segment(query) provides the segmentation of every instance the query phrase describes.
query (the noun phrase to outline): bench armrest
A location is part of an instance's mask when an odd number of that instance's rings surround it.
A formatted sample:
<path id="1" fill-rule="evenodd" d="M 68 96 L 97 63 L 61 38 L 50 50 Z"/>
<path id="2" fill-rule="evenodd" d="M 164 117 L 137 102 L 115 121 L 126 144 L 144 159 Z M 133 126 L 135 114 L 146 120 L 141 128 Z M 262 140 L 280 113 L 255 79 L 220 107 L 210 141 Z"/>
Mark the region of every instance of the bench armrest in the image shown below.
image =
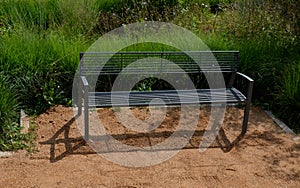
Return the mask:
<path id="1" fill-rule="evenodd" d="M 78 92 L 79 96 L 83 96 L 81 95 L 84 94 L 86 92 L 88 92 L 89 86 L 89 84 L 85 76 L 80 76 L 78 82 Z"/>
<path id="2" fill-rule="evenodd" d="M 88 97 L 89 85 L 89 84 L 85 76 L 81 76 L 81 80 L 80 78 L 81 82 L 81 90 L 80 88 L 82 95 L 83 93 L 83 97 L 86 98 Z"/>
<path id="3" fill-rule="evenodd" d="M 248 81 L 248 86 L 247 95 L 247 99 L 250 104 L 251 101 L 253 88 L 254 80 L 248 76 L 242 73 L 238 72 L 236 72 L 236 75 L 240 76 L 244 79 Z"/>
<path id="4" fill-rule="evenodd" d="M 254 82 L 254 80 L 248 76 L 242 73 L 238 72 L 237 71 L 237 75 L 240 75 L 241 76 L 250 82 Z"/>
<path id="5" fill-rule="evenodd" d="M 83 87 L 87 87 L 89 85 L 87 80 L 85 76 L 81 76 L 81 82 L 83 86 Z"/>
<path id="6" fill-rule="evenodd" d="M 89 88 L 89 84 L 85 76 L 80 76 L 79 81 L 78 90 L 78 94 L 79 98 L 82 98 L 86 96 L 84 95 L 88 95 Z"/>

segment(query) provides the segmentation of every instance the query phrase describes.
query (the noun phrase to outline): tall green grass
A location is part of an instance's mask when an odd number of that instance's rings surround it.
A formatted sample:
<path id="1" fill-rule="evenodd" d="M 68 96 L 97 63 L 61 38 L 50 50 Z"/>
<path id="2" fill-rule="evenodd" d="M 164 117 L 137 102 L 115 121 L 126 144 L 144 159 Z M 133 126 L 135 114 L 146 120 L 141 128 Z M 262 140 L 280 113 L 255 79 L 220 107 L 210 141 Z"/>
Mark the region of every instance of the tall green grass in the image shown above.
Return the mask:
<path id="1" fill-rule="evenodd" d="M 10 26 L 25 28 L 38 31 L 47 29 L 50 27 L 56 27 L 62 24 L 62 15 L 63 13 L 58 0 L 52 0 L 38 1 L 30 0 L 26 1 L 20 0 L 11 0 L 7 1 L 1 1 L 0 15 L 4 21 L 5 25 L 12 25 Z"/>
<path id="2" fill-rule="evenodd" d="M 17 98 L 15 87 L 9 83 L 8 79 L 0 71 L 0 151 L 5 150 L 12 150 L 21 149 L 25 147 L 26 146 L 25 142 L 24 144 L 25 136 L 20 133 L 22 132 L 20 132 L 22 128 L 18 123 L 19 117 L 19 104 Z"/>
<path id="3" fill-rule="evenodd" d="M 18 111 L 19 107 L 16 96 L 14 86 L 10 86 L 10 85 L 7 78 L 1 73 L 0 76 L 0 93 L 1 91 L 0 98 L 0 121 L 0 125 L 2 125 L 9 122 L 9 123 L 13 122 L 17 120 L 16 118 L 18 115 Z M 3 132 L 3 130 L 0 130 L 0 132 Z"/>
<path id="4" fill-rule="evenodd" d="M 31 0 L 9 0 L 7 1 L 0 1 L 0 31 L 4 29 L 6 30 L 10 30 L 10 33 L 19 32 L 25 30 L 29 30 L 35 33 L 39 33 L 43 36 L 44 31 L 53 30 L 58 32 L 62 35 L 77 36 L 81 36 L 83 35 L 92 37 L 95 26 L 96 28 L 99 12 L 95 9 L 94 5 L 98 0 L 84 0 L 80 1 L 64 0 L 45 0 L 41 1 Z"/>
<path id="5" fill-rule="evenodd" d="M 48 33 L 43 36 L 28 31 L 24 33 L 2 36 L 0 50 L 0 69 L 5 75 L 9 77 L 9 82 L 17 86 L 19 98 L 23 107 L 30 114 L 42 112 L 50 106 L 61 103 L 66 104 L 70 103 L 71 99 L 71 89 L 74 74 L 77 68 L 79 61 L 79 52 L 86 50 L 89 43 L 86 43 L 85 39 L 65 37 L 52 32 Z"/>
<path id="6" fill-rule="evenodd" d="M 277 92 L 275 94 L 276 104 L 275 102 L 274 107 L 280 109 L 276 112 L 293 130 L 294 128 L 295 132 L 300 132 L 300 124 L 299 126 L 300 118 L 300 61 L 297 62 L 297 63 L 286 66 L 279 76 L 277 76 L 278 82 L 279 83 L 276 89 Z"/>

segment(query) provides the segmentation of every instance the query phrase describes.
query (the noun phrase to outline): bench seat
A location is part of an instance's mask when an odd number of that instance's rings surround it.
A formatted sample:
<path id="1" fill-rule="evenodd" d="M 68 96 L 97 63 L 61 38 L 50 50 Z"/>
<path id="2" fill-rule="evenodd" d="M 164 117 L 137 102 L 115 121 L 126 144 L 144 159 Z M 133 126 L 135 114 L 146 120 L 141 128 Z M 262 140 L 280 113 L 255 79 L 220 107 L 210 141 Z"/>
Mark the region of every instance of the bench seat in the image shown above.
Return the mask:
<path id="1" fill-rule="evenodd" d="M 170 90 L 144 91 L 125 91 L 103 92 L 89 92 L 89 107 L 112 107 L 112 103 L 115 107 L 138 106 L 149 106 L 150 101 L 151 106 L 157 106 L 189 104 L 189 105 L 196 104 L 207 104 L 230 103 L 234 103 L 245 102 L 246 98 L 240 91 L 233 87 L 232 88 L 220 89 L 208 89 L 186 90 Z M 151 101 L 154 99 L 160 99 L 164 101 L 163 103 L 159 101 Z M 181 95 L 183 100 L 179 100 Z M 113 104 L 112 101 L 112 94 L 113 96 Z M 197 96 L 198 100 L 199 101 L 195 100 Z"/>

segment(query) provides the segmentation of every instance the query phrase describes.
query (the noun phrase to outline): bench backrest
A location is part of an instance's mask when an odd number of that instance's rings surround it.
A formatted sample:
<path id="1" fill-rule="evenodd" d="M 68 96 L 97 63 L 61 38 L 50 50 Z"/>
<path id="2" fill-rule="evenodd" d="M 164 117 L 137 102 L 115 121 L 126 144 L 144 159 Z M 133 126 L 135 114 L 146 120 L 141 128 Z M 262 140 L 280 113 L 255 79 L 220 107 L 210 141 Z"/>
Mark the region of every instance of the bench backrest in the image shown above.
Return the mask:
<path id="1" fill-rule="evenodd" d="M 127 70 L 127 74 L 137 74 L 146 72 L 149 74 L 174 73 L 188 73 L 211 72 L 236 72 L 238 69 L 238 51 L 195 51 L 191 52 L 120 52 L 116 53 L 110 52 L 90 52 L 80 53 L 80 75 L 118 75 L 122 70 L 133 62 L 145 60 L 146 63 L 140 63 L 132 69 Z M 169 61 L 178 66 L 173 66 L 169 63 L 165 62 Z M 179 65 L 180 69 L 177 69 Z"/>

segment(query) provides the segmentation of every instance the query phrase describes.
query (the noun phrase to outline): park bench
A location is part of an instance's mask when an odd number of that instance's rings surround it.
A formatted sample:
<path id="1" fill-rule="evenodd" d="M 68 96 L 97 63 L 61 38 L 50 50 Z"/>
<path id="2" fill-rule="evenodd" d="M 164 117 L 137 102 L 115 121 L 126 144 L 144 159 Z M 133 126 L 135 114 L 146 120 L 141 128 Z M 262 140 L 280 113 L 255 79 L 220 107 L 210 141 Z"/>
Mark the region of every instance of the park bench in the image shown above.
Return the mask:
<path id="1" fill-rule="evenodd" d="M 200 104 L 211 105 L 238 104 L 244 106 L 244 114 L 241 133 L 242 135 L 246 134 L 253 87 L 253 80 L 244 74 L 238 72 L 239 51 L 195 51 L 193 52 L 119 52 L 115 53 L 109 52 L 90 52 L 80 53 L 80 62 L 78 92 L 78 113 L 82 115 L 82 106 L 84 110 L 84 137 L 87 141 L 90 137 L 89 130 L 89 109 L 96 108 L 119 107 L 127 106 L 134 107 L 153 105 L 162 105 L 162 103 L 156 103 L 152 100 L 158 98 L 164 101 L 163 106 L 171 106 L 184 104 L 187 105 Z M 225 78 L 225 84 L 224 88 L 208 88 L 205 82 L 198 84 L 197 88 L 192 90 L 188 88 L 181 90 L 180 93 L 184 95 L 186 100 L 181 101 L 176 90 L 168 88 L 153 89 L 150 91 L 111 91 L 110 88 L 97 87 L 93 90 L 91 88 L 89 79 L 96 75 L 98 80 L 105 79 L 105 83 L 112 82 L 122 70 L 133 62 L 146 58 L 152 58 L 154 61 L 147 64 L 142 64 L 134 69 L 130 69 L 125 73 L 129 76 L 146 73 L 154 76 L 164 74 L 187 74 L 195 80 L 201 80 L 205 79 L 205 73 L 222 73 Z M 164 59 L 174 63 L 180 67 L 180 69 L 172 67 L 165 67 L 165 61 L 159 61 Z M 189 95 L 196 92 L 199 100 L 189 100 Z M 124 103 L 125 96 L 130 96 L 128 103 Z M 112 101 L 112 94 L 116 100 Z M 105 66 L 102 66 L 105 60 Z"/>

